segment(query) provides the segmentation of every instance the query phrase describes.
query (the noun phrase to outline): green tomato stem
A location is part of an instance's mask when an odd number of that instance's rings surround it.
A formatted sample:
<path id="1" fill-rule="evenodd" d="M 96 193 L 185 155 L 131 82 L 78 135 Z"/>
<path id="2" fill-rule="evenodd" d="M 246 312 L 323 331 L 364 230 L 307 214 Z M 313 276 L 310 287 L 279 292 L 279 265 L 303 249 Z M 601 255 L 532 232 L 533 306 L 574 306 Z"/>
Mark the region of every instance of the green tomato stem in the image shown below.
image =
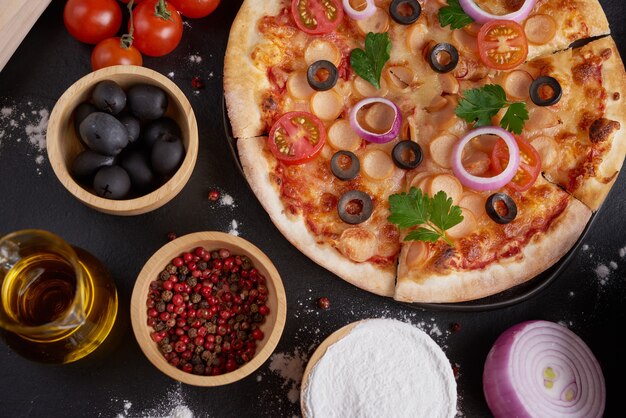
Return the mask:
<path id="1" fill-rule="evenodd" d="M 167 9 L 165 0 L 158 0 L 156 4 L 155 5 L 155 16 L 156 16 L 164 20 L 172 20 L 171 16 L 171 12 Z"/>
<path id="2" fill-rule="evenodd" d="M 133 7 L 134 0 L 130 0 L 128 4 L 127 3 L 127 8 L 129 12 L 130 17 L 129 18 L 129 32 L 121 36 L 120 40 L 120 44 L 122 48 L 127 49 L 131 47 L 133 42 L 134 27 L 132 7 Z"/>

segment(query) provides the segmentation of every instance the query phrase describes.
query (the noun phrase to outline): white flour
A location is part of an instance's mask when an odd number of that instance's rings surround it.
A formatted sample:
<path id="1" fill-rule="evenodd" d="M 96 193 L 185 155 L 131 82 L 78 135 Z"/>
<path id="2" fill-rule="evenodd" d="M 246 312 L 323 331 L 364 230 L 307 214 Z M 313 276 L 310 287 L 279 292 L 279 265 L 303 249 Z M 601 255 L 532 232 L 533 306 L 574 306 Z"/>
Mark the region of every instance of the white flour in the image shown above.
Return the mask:
<path id="1" fill-rule="evenodd" d="M 229 229 L 228 233 L 235 236 L 239 236 L 238 223 L 236 220 L 232 220 L 231 223 L 230 229 Z"/>
<path id="2" fill-rule="evenodd" d="M 194 414 L 184 402 L 182 391 L 182 384 L 178 383 L 175 388 L 170 390 L 165 398 L 159 400 L 156 407 L 150 410 L 138 411 L 132 410 L 132 403 L 128 400 L 123 400 L 123 412 L 117 414 L 116 418 L 128 418 L 132 417 L 137 418 L 194 418 Z M 113 401 L 118 401 L 117 399 L 113 399 Z"/>
<path id="3" fill-rule="evenodd" d="M 193 63 L 200 63 L 202 62 L 202 58 L 200 55 L 194 54 L 196 55 L 190 55 L 189 57 L 189 61 Z"/>
<path id="4" fill-rule="evenodd" d="M 304 395 L 305 412 L 308 417 L 378 417 L 420 417 L 431 418 L 456 416 L 456 384 L 450 364 L 440 347 L 424 332 L 410 325 L 399 321 L 386 319 L 376 319 L 364 322 L 355 327 L 349 334 L 330 347 L 312 371 Z"/>
<path id="5" fill-rule="evenodd" d="M 306 355 L 296 348 L 293 354 L 285 353 L 276 353 L 271 356 L 271 360 L 269 368 L 274 373 L 278 374 L 283 380 L 282 388 L 289 386 L 288 398 L 291 403 L 296 403 L 299 399 L 299 389 L 307 359 Z"/>
<path id="6" fill-rule="evenodd" d="M 223 193 L 220 198 L 220 200 L 219 202 L 221 206 L 236 207 L 233 197 L 231 195 L 224 193 Z"/>
<path id="7" fill-rule="evenodd" d="M 17 143 L 26 143 L 30 148 L 25 154 L 29 156 L 33 156 L 36 164 L 40 165 L 45 161 L 46 143 L 46 134 L 49 116 L 49 111 L 44 108 L 35 108 L 32 102 L 26 102 L 17 107 L 3 104 L 0 108 L 0 148 L 6 145 L 10 142 Z M 37 168 L 37 173 L 41 175 L 41 170 Z"/>

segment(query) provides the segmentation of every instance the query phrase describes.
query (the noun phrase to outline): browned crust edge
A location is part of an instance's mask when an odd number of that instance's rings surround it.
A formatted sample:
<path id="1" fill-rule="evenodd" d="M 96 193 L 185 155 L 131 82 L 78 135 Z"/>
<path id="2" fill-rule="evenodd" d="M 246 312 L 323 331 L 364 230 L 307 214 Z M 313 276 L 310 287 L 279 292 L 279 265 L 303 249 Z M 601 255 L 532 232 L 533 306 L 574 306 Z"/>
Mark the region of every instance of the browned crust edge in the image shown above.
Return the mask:
<path id="1" fill-rule="evenodd" d="M 582 233 L 589 220 L 592 213 L 584 204 L 572 198 L 564 212 L 550 227 L 546 233 L 536 235 L 523 249 L 519 258 L 494 263 L 483 270 L 454 272 L 418 277 L 415 270 L 409 271 L 403 266 L 408 246 L 404 246 L 401 252 L 397 283 L 394 298 L 400 301 L 430 303 L 459 302 L 477 299 L 501 292 L 529 280 L 553 265 L 572 248 Z"/>
<path id="2" fill-rule="evenodd" d="M 607 104 L 604 116 L 605 118 L 619 122 L 622 127 L 606 140 L 611 142 L 611 148 L 606 154 L 597 171 L 596 176 L 585 179 L 580 187 L 572 194 L 596 212 L 606 198 L 617 178 L 626 156 L 626 72 L 617 47 L 612 37 L 609 36 L 590 43 L 587 47 L 592 46 L 594 53 L 600 55 L 606 48 L 612 51 L 610 58 L 603 63 L 603 86 L 606 90 L 608 95 Z M 605 178 L 613 178 L 610 182 L 606 183 L 598 180 Z M 614 101 L 613 94 L 619 92 L 619 99 Z"/>

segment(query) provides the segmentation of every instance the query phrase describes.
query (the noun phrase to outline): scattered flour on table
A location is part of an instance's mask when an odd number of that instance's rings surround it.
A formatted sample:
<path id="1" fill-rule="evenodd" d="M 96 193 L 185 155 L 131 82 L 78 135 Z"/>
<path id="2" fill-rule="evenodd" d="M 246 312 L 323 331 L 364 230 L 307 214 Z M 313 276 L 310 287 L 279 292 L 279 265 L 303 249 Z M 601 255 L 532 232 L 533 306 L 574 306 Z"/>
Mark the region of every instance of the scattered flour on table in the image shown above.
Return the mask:
<path id="1" fill-rule="evenodd" d="M 620 249 L 619 250 L 619 254 L 620 258 L 625 258 L 626 256 L 626 246 Z"/>
<path id="2" fill-rule="evenodd" d="M 283 379 L 282 388 L 290 387 L 287 396 L 290 402 L 295 404 L 299 401 L 300 386 L 308 356 L 297 347 L 292 354 L 288 353 L 276 353 L 271 356 L 269 367 L 270 371 L 280 376 Z"/>
<path id="3" fill-rule="evenodd" d="M 601 284 L 605 284 L 607 279 L 611 273 L 609 267 L 608 267 L 604 264 L 600 264 L 599 263 L 595 269 L 595 272 L 598 279 L 600 280 Z"/>
<path id="4" fill-rule="evenodd" d="M 174 78 L 175 74 L 173 71 L 171 73 L 170 71 L 167 75 L 169 76 L 167 77 Z"/>
<path id="5" fill-rule="evenodd" d="M 202 58 L 200 55 L 194 54 L 189 56 L 189 61 L 192 63 L 200 63 L 202 62 Z"/>
<path id="6" fill-rule="evenodd" d="M 236 205 L 232 196 L 228 194 L 222 192 L 219 202 L 221 206 L 230 207 L 236 207 Z"/>
<path id="7" fill-rule="evenodd" d="M 10 143 L 23 143 L 27 145 L 29 149 L 24 153 L 28 156 L 33 158 L 36 165 L 41 165 L 45 161 L 46 145 L 46 135 L 49 118 L 49 111 L 45 108 L 36 108 L 32 102 L 8 105 L 0 105 L 0 148 L 3 148 Z M 37 167 L 37 173 L 41 175 L 41 169 Z"/>
<path id="8" fill-rule="evenodd" d="M 194 414 L 186 404 L 182 392 L 182 384 L 178 383 L 173 389 L 169 390 L 165 397 L 156 402 L 156 406 L 148 410 L 138 411 L 132 410 L 132 402 L 125 399 L 123 401 L 123 411 L 117 414 L 115 418 L 194 418 Z M 118 402 L 118 399 L 111 399 L 115 402 Z"/>
<path id="9" fill-rule="evenodd" d="M 582 247 L 582 251 L 588 251 L 590 248 L 591 247 L 587 244 L 584 244 Z"/>
<path id="10" fill-rule="evenodd" d="M 239 225 L 237 221 L 236 220 L 232 220 L 231 223 L 228 233 L 235 236 L 239 236 L 239 231 L 238 229 Z"/>

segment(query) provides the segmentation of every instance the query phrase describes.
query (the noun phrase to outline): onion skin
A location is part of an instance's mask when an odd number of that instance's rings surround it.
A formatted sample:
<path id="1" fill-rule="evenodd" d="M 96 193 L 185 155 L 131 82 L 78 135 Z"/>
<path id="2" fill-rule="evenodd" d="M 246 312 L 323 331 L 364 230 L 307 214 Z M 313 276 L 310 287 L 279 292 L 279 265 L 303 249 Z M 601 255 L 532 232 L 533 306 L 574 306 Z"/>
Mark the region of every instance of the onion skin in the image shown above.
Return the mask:
<path id="1" fill-rule="evenodd" d="M 397 105 L 390 100 L 380 97 L 371 97 L 359 101 L 352 109 L 350 113 L 350 124 L 352 128 L 360 137 L 369 142 L 383 144 L 391 141 L 398 137 L 402 124 L 402 117 L 401 112 Z M 395 113 L 395 117 L 392 125 L 388 131 L 382 134 L 371 132 L 362 127 L 358 121 L 357 117 L 359 110 L 363 107 L 375 103 L 383 103 L 393 108 Z"/>
<path id="2" fill-rule="evenodd" d="M 566 416 L 570 418 L 601 418 L 605 407 L 606 393 L 603 375 L 600 367 L 592 352 L 578 336 L 566 328 L 552 322 L 544 321 L 526 321 L 509 328 L 497 339 L 487 357 L 483 374 L 483 389 L 487 403 L 495 418 L 515 417 L 524 418 L 536 418 Z M 554 370 L 562 369 L 548 390 L 540 370 L 554 366 Z M 573 400 L 562 399 L 562 395 L 567 388 L 576 388 Z M 557 394 L 561 394 L 561 400 L 547 394 L 552 390 Z M 570 378 L 575 380 L 568 384 Z M 559 386 L 563 389 L 559 393 Z M 562 377 L 560 383 L 558 377 Z"/>
<path id="3" fill-rule="evenodd" d="M 495 15 L 487 12 L 477 5 L 474 0 L 459 0 L 459 3 L 465 13 L 478 23 L 483 24 L 493 20 L 511 20 L 520 23 L 526 19 L 534 7 L 537 0 L 525 0 L 525 3 L 517 11 L 504 15 Z"/>

